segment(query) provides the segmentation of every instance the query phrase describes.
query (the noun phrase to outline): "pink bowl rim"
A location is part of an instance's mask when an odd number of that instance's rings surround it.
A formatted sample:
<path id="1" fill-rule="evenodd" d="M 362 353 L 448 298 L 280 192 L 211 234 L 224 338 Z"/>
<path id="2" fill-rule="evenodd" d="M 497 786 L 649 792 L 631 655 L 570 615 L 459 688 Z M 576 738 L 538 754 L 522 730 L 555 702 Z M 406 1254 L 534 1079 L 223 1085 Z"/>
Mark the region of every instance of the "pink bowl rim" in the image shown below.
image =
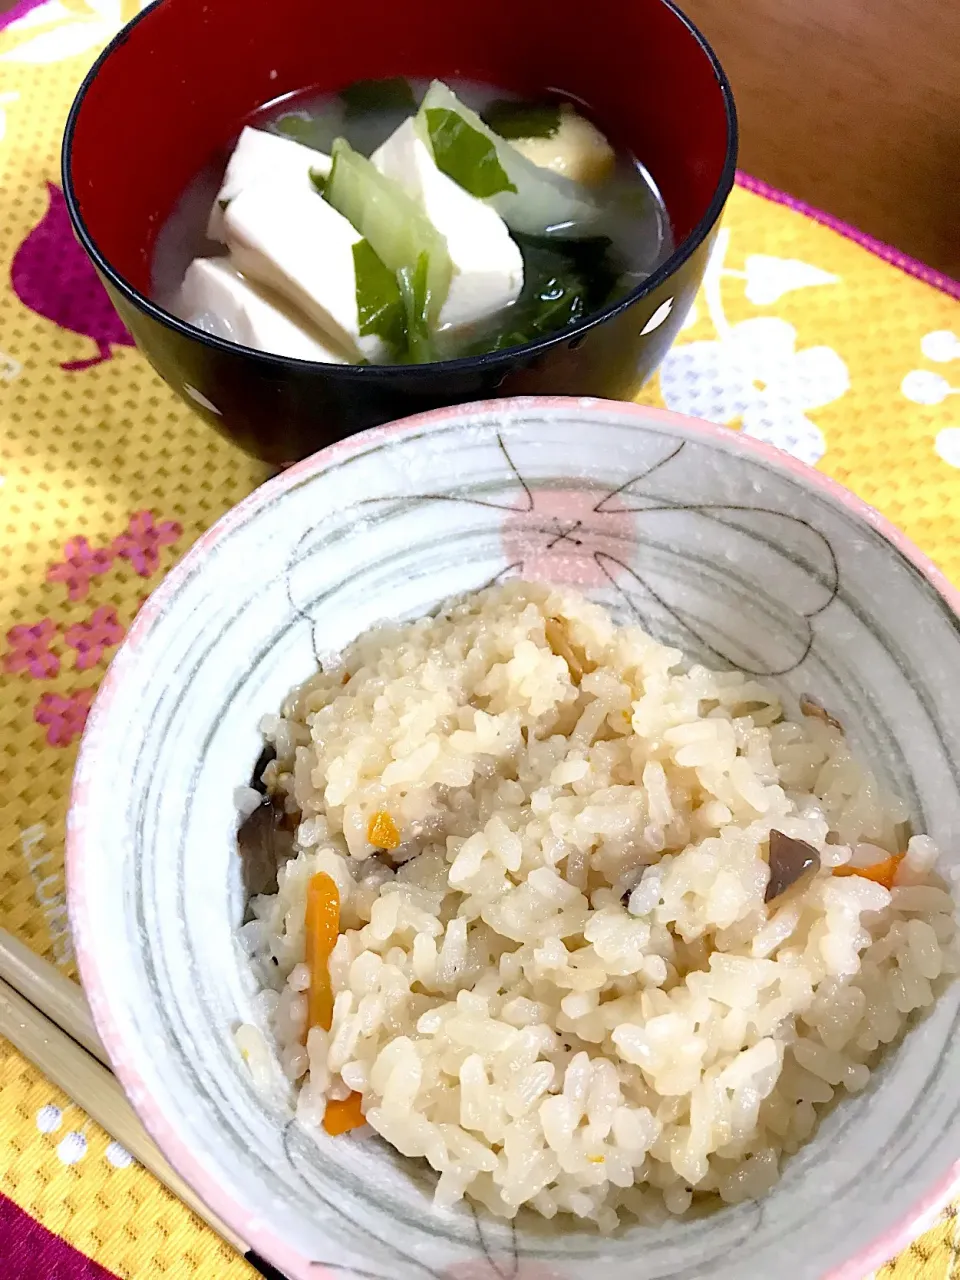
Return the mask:
<path id="1" fill-rule="evenodd" d="M 460 404 L 408 417 L 354 435 L 327 447 L 265 482 L 217 521 L 190 548 L 139 611 L 118 653 L 135 647 L 163 610 L 167 587 L 174 592 L 197 562 L 212 550 L 225 533 L 304 479 L 324 471 L 333 458 L 361 451 L 396 434 L 418 432 L 462 415 L 598 408 L 614 416 L 658 422 L 748 456 L 779 471 L 786 472 L 811 489 L 818 490 L 865 522 L 918 570 L 960 620 L 960 594 L 934 562 L 884 516 L 837 481 L 768 444 L 722 426 L 660 408 L 590 397 L 524 396 Z M 329 1271 L 303 1258 L 264 1227 L 249 1230 L 247 1209 L 227 1193 L 174 1131 L 125 1053 L 123 1039 L 108 1008 L 95 948 L 89 945 L 84 903 L 97 886 L 86 879 L 88 832 L 68 820 L 65 855 L 69 913 L 80 976 L 98 1032 L 126 1095 L 134 1099 L 138 1116 L 170 1164 L 212 1210 L 255 1252 L 296 1280 L 335 1280 Z M 823 1276 L 822 1280 L 860 1280 L 932 1226 L 943 1207 L 960 1192 L 960 1161 L 917 1203 L 911 1206 L 886 1232 Z M 99 722 L 123 692 L 122 663 L 113 662 L 101 683 L 81 742 L 80 757 L 96 752 Z M 75 780 L 70 801 L 71 811 L 80 798 Z"/>

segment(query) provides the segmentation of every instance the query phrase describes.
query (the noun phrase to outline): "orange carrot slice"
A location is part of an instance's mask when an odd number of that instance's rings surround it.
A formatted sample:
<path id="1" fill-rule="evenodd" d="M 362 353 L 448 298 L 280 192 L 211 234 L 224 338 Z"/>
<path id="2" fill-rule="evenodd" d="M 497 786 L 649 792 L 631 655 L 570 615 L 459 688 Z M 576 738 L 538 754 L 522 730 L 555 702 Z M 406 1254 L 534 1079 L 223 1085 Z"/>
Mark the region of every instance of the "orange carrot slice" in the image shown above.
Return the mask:
<path id="1" fill-rule="evenodd" d="M 329 959 L 339 934 L 339 892 L 336 884 L 330 876 L 322 872 L 314 875 L 309 882 L 307 891 L 305 925 L 306 935 L 306 960 L 310 975 L 310 985 L 308 995 L 308 1029 L 317 1026 L 329 1031 L 332 1022 L 333 996 L 329 971 Z"/>
<path id="2" fill-rule="evenodd" d="M 305 921 L 307 962 L 310 973 L 310 984 L 308 996 L 308 1027 L 318 1026 L 329 1031 L 332 1022 L 333 996 L 329 970 L 329 960 L 339 934 L 339 890 L 331 876 L 321 872 L 314 875 L 308 884 Z M 362 1095 L 353 1091 L 344 1101 L 328 1101 L 322 1124 L 328 1133 L 335 1136 L 361 1126 L 365 1123 L 361 1109 Z"/>
<path id="3" fill-rule="evenodd" d="M 327 1102 L 322 1123 L 326 1132 L 332 1136 L 337 1136 L 366 1124 L 361 1108 L 362 1096 L 359 1092 L 353 1092 L 343 1101 L 332 1100 Z"/>
<path id="4" fill-rule="evenodd" d="M 369 843 L 375 847 L 390 850 L 398 848 L 401 843 L 401 837 L 395 822 L 389 813 L 381 810 L 375 813 L 368 822 L 367 835 Z"/>
<path id="5" fill-rule="evenodd" d="M 905 855 L 901 854 L 895 854 L 880 862 L 864 867 L 845 865 L 833 868 L 833 876 L 849 876 L 856 875 L 882 885 L 889 890 L 893 887 L 894 879 L 898 868 Z"/>

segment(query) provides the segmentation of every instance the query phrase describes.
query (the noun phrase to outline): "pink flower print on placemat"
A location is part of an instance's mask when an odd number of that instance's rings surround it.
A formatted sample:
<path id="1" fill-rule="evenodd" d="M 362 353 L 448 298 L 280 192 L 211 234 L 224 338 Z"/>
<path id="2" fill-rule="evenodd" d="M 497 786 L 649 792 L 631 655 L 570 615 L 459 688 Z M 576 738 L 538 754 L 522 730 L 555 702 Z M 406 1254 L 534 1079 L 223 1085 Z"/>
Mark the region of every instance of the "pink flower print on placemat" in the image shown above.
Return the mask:
<path id="1" fill-rule="evenodd" d="M 92 548 L 83 535 L 67 540 L 64 546 L 64 561 L 49 565 L 46 575 L 47 582 L 62 582 L 67 588 L 68 596 L 71 601 L 79 601 L 85 599 L 88 593 L 91 579 L 109 571 L 115 557 L 114 551 L 110 548 Z"/>
<path id="2" fill-rule="evenodd" d="M 133 346 L 133 340 L 114 309 L 91 263 L 73 235 L 62 190 L 48 181 L 49 206 L 44 216 L 28 235 L 15 254 L 11 268 L 11 281 L 15 294 L 26 307 L 68 331 L 92 338 L 98 353 L 87 359 L 64 362 L 60 367 L 68 372 L 82 371 L 111 358 L 113 345 Z"/>
<path id="3" fill-rule="evenodd" d="M 116 555 L 127 560 L 141 577 L 149 577 L 159 569 L 159 552 L 162 547 L 174 544 L 182 534 L 182 528 L 178 522 L 166 521 L 156 525 L 153 512 L 148 509 L 134 513 L 131 517 L 126 531 L 114 539 L 112 546 Z"/>
<path id="4" fill-rule="evenodd" d="M 95 692 L 95 687 L 77 689 L 66 696 L 50 692 L 43 694 L 35 705 L 34 718 L 37 723 L 47 727 L 46 740 L 50 746 L 68 747 L 82 733 Z"/>
<path id="5" fill-rule="evenodd" d="M 65 631 L 65 641 L 68 646 L 76 650 L 77 655 L 75 665 L 78 670 L 85 670 L 97 665 L 101 660 L 106 650 L 119 644 L 123 637 L 124 631 L 117 618 L 115 609 L 108 606 L 101 606 L 95 610 L 88 620 L 73 625 Z"/>
<path id="6" fill-rule="evenodd" d="M 7 642 L 10 647 L 3 659 L 3 669 L 9 673 L 24 672 L 37 679 L 56 677 L 60 669 L 60 658 L 51 650 L 50 645 L 58 631 L 56 624 L 47 618 L 31 625 L 16 625 L 7 632 Z"/>

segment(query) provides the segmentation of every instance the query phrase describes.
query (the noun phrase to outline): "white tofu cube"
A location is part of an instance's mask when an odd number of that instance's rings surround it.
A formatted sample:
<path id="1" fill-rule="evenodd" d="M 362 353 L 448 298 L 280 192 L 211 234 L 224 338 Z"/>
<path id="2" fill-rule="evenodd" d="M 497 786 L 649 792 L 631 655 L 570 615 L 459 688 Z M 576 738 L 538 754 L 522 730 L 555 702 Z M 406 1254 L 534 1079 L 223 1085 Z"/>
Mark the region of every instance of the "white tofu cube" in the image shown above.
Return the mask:
<path id="1" fill-rule="evenodd" d="M 227 258 L 195 259 L 187 269 L 181 290 L 178 310 L 183 319 L 216 336 L 267 352 L 303 360 L 341 364 L 347 362 L 345 356 L 330 346 L 305 318 L 299 317 L 280 298 L 272 296 L 242 276 Z"/>
<path id="2" fill-rule="evenodd" d="M 413 118 L 404 122 L 370 158 L 381 173 L 399 182 L 421 205 L 433 225 L 445 237 L 454 270 L 449 292 L 439 318 L 439 329 L 460 329 L 487 321 L 516 301 L 523 287 L 523 264 L 520 252 L 498 212 L 463 189 L 438 168 L 426 143 L 418 136 Z"/>
<path id="3" fill-rule="evenodd" d="M 233 263 L 244 275 L 277 292 L 321 329 L 324 334 L 352 360 L 363 358 L 375 363 L 388 359 L 387 345 L 376 335 L 360 336 L 353 248 L 362 238 L 353 226 L 313 190 L 254 186 L 243 191 L 225 209 L 224 228 Z"/>
<path id="4" fill-rule="evenodd" d="M 220 190 L 210 212 L 206 234 L 210 240 L 224 242 L 223 205 L 250 187 L 262 185 L 315 191 L 310 176 L 312 170 L 327 178 L 332 164 L 331 157 L 288 138 L 246 126 L 242 132 L 228 164 Z"/>

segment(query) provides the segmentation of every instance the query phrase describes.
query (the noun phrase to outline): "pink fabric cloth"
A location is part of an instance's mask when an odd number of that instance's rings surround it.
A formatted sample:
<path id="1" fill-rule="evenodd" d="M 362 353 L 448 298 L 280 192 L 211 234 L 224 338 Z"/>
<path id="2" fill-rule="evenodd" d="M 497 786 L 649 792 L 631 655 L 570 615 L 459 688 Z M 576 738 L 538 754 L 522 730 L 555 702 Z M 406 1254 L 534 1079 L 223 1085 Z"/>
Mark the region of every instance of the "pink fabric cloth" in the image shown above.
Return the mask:
<path id="1" fill-rule="evenodd" d="M 737 184 L 745 189 L 793 210 L 823 225 L 858 244 L 872 253 L 907 273 L 960 300 L 960 282 L 903 253 L 898 249 L 871 236 L 844 221 L 743 172 L 737 171 Z"/>
<path id="2" fill-rule="evenodd" d="M 0 31 L 4 28 L 16 20 L 23 17 L 29 12 L 43 2 L 43 0 L 17 0 L 13 7 L 4 13 L 0 13 Z"/>
<path id="3" fill-rule="evenodd" d="M 114 1274 L 85 1256 L 34 1220 L 12 1201 L 0 1194 L 0 1241 L 4 1245 L 0 1258 L 0 1276 L 5 1280 L 116 1280 Z"/>

